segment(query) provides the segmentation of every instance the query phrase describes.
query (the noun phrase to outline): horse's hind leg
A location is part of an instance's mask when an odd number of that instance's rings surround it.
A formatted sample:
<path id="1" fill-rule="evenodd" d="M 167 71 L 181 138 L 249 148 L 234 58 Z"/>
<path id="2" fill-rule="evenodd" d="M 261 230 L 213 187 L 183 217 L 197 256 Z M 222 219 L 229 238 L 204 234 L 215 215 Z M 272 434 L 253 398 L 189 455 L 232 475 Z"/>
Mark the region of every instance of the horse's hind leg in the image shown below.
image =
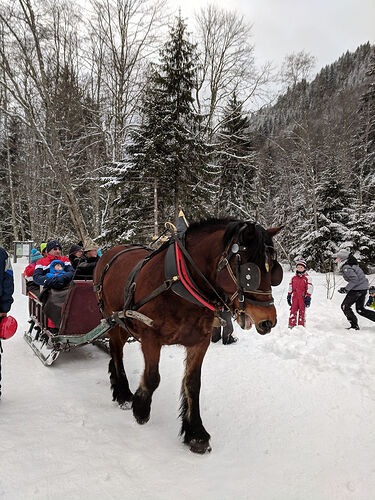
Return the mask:
<path id="1" fill-rule="evenodd" d="M 203 426 L 200 414 L 199 399 L 201 380 L 201 365 L 211 338 L 208 336 L 203 343 L 190 347 L 186 348 L 187 355 L 186 358 L 186 369 L 181 392 L 181 410 L 180 415 L 182 418 L 181 434 L 184 439 L 184 443 L 188 445 L 191 451 L 201 454 L 212 451 L 209 442 L 210 436 Z"/>
<path id="2" fill-rule="evenodd" d="M 113 396 L 113 401 L 117 401 L 120 407 L 124 409 L 130 409 L 131 406 L 132 396 L 123 363 L 123 348 L 128 336 L 130 336 L 119 326 L 115 326 L 110 332 L 109 336 L 110 338 L 110 347 L 111 359 L 109 363 L 109 370 L 112 394 Z"/>
<path id="3" fill-rule="evenodd" d="M 133 397 L 133 402 L 132 404 L 134 416 L 139 424 L 144 424 L 149 420 L 151 408 L 152 395 L 160 383 L 159 365 L 161 345 L 153 339 L 143 340 L 142 338 L 142 349 L 144 357 L 145 367 L 143 377 L 139 387 Z"/>

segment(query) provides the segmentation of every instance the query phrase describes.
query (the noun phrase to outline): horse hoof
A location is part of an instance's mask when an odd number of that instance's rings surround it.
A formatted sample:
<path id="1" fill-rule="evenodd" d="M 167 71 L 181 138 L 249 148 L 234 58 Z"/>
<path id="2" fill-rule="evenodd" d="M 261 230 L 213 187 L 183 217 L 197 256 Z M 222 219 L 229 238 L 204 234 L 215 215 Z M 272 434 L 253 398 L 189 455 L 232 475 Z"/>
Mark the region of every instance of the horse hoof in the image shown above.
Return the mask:
<path id="1" fill-rule="evenodd" d="M 194 452 L 199 454 L 210 453 L 212 449 L 208 441 L 201 441 L 196 439 L 192 439 L 188 444 L 190 448 L 190 451 Z"/>
<path id="2" fill-rule="evenodd" d="M 130 401 L 124 401 L 123 403 L 119 404 L 120 409 L 124 410 L 128 410 L 132 409 L 132 402 Z"/>
<path id="3" fill-rule="evenodd" d="M 138 424 L 142 425 L 148 422 L 150 418 L 149 414 L 148 416 L 144 417 L 139 417 L 135 416 L 135 418 Z"/>

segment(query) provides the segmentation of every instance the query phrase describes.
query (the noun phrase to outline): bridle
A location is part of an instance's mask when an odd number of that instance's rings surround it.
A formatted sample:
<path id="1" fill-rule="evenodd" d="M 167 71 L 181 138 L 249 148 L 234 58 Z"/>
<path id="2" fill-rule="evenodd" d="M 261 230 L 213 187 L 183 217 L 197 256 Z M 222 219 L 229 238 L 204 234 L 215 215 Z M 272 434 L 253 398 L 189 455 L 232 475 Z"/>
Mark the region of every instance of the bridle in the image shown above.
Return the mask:
<path id="1" fill-rule="evenodd" d="M 236 286 L 236 292 L 229 297 L 228 308 L 232 305 L 235 299 L 238 298 L 239 308 L 234 312 L 239 316 L 241 328 L 245 325 L 245 305 L 247 303 L 264 307 L 270 307 L 274 306 L 274 301 L 272 297 L 272 290 L 261 290 L 258 288 L 261 280 L 261 272 L 259 268 L 255 263 L 249 262 L 242 263 L 242 258 L 240 253 L 247 250 L 247 246 L 242 246 L 237 243 L 232 241 L 227 247 L 219 260 L 217 270 L 217 275 L 225 269 Z M 262 296 L 271 296 L 271 300 L 262 301 L 249 298 L 246 294 Z M 234 257 L 234 263 L 235 269 L 234 272 L 230 264 L 231 257 Z M 265 267 L 267 272 L 269 272 L 269 265 L 266 259 Z"/>

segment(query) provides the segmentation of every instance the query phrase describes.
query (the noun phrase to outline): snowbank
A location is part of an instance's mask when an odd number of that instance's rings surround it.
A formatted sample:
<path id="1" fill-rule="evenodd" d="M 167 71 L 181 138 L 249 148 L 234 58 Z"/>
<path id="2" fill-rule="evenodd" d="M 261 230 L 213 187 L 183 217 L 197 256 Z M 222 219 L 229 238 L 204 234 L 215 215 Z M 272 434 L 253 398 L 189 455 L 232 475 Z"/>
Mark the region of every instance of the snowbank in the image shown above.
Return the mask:
<path id="1" fill-rule="evenodd" d="M 258 500 L 371 500 L 375 486 L 375 444 L 374 433 L 375 395 L 375 324 L 360 317 L 361 331 L 352 333 L 345 330 L 347 323 L 340 309 L 341 296 L 336 294 L 331 301 L 326 299 L 325 276 L 312 273 L 315 288 L 306 328 L 287 329 L 288 308 L 286 302 L 288 274 L 274 293 L 278 310 L 278 324 L 270 335 L 262 337 L 253 330 L 245 332 L 236 327 L 239 342 L 228 346 L 212 344 L 205 358 L 202 377 L 201 412 L 204 423 L 211 435 L 212 453 L 204 456 L 193 455 L 179 440 L 178 401 L 183 370 L 184 348 L 177 346 L 163 348 L 161 364 L 161 384 L 154 396 L 150 422 L 140 427 L 128 411 L 121 411 L 111 400 L 107 370 L 108 356 L 93 346 L 87 346 L 70 353 L 63 353 L 50 368 L 43 367 L 21 336 L 27 325 L 27 304 L 19 289 L 19 276 L 24 264 L 15 265 L 17 291 L 12 312 L 19 322 L 17 337 L 3 343 L 3 398 L 0 404 L 0 436 L 1 450 L 0 498 L 11 499 L 191 499 L 199 498 L 221 500 L 232 498 Z M 143 362 L 139 344 L 126 345 L 125 365 L 132 390 L 136 390 L 143 368 Z"/>

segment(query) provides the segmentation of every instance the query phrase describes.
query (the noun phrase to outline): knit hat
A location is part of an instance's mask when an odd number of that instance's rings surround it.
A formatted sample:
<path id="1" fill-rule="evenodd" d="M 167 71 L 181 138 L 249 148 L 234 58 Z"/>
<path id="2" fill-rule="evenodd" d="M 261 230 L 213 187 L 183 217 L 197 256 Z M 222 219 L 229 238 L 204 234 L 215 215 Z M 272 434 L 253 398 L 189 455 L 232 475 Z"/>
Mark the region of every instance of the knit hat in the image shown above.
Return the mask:
<path id="1" fill-rule="evenodd" d="M 98 246 L 94 241 L 89 238 L 84 242 L 84 252 L 87 252 L 91 250 L 98 250 Z"/>
<path id="2" fill-rule="evenodd" d="M 47 244 L 46 242 L 42 242 L 40 246 L 40 251 L 43 252 L 47 245 Z"/>
<path id="3" fill-rule="evenodd" d="M 83 249 L 82 247 L 76 244 L 72 245 L 69 251 L 69 255 L 73 254 L 79 251 L 82 251 Z"/>
<path id="4" fill-rule="evenodd" d="M 350 251 L 344 248 L 339 250 L 338 251 L 337 253 L 332 256 L 335 258 L 341 258 L 339 259 L 344 260 L 348 259 L 349 255 L 350 255 Z"/>
<path id="5" fill-rule="evenodd" d="M 31 263 L 35 263 L 44 256 L 42 256 L 42 255 L 38 250 L 34 248 L 31 252 L 30 261 Z"/>
<path id="6" fill-rule="evenodd" d="M 296 266 L 300 265 L 304 267 L 306 270 L 307 266 L 306 262 L 305 260 L 301 258 L 302 259 L 298 259 L 296 263 Z"/>
<path id="7" fill-rule="evenodd" d="M 369 291 L 369 293 L 375 293 L 375 286 L 370 286 Z"/>
<path id="8" fill-rule="evenodd" d="M 62 251 L 62 247 L 60 243 L 56 240 L 51 240 L 53 241 L 49 241 L 46 246 L 47 253 L 51 252 L 49 251 L 56 247 L 60 248 L 61 252 Z"/>

